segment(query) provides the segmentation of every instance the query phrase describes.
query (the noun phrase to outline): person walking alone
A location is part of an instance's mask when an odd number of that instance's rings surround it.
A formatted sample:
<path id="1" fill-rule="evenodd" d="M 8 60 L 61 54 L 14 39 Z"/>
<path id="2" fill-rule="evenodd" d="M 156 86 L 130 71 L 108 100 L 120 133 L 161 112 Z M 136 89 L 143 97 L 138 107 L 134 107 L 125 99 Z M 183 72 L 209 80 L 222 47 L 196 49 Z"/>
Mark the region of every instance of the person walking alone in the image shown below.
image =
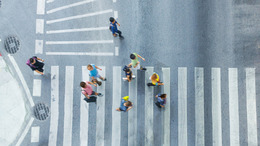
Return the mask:
<path id="1" fill-rule="evenodd" d="M 151 83 L 147 83 L 147 86 L 155 86 L 164 85 L 164 83 L 160 82 L 160 79 L 158 74 L 157 73 L 153 73 L 152 76 L 151 75 L 149 79 L 151 80 Z"/>
<path id="2" fill-rule="evenodd" d="M 122 98 L 120 107 L 115 110 L 119 111 L 123 111 L 126 112 L 130 110 L 133 106 L 133 103 L 128 100 L 129 98 L 129 96 L 126 96 Z"/>
<path id="3" fill-rule="evenodd" d="M 164 107 L 165 107 L 166 101 L 166 99 L 167 95 L 165 94 L 159 94 L 155 96 L 157 99 L 155 103 L 159 108 Z"/>
<path id="4" fill-rule="evenodd" d="M 42 75 L 44 75 L 43 71 L 44 72 L 43 66 L 44 68 L 44 62 L 43 64 L 44 60 L 35 56 L 34 56 L 28 60 L 26 64 L 34 71 Z"/>
<path id="5" fill-rule="evenodd" d="M 121 35 L 122 33 L 119 29 L 118 31 L 117 25 L 120 26 L 120 24 L 112 17 L 109 18 L 110 22 L 110 27 L 109 27 L 112 32 L 113 36 L 116 37 L 118 33 L 120 35 L 118 36 L 122 39 L 123 39 L 125 38 Z"/>

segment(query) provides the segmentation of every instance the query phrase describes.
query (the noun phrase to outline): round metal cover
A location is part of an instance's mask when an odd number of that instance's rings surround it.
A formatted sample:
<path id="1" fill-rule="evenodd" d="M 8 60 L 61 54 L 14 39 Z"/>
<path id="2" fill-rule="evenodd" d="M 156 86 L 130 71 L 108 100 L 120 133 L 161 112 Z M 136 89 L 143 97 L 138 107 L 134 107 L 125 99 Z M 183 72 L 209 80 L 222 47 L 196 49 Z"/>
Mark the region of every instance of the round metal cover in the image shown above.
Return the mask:
<path id="1" fill-rule="evenodd" d="M 34 114 L 35 118 L 41 121 L 42 121 L 46 120 L 49 116 L 49 107 L 43 103 L 39 103 L 35 105 L 34 110 Z"/>
<path id="2" fill-rule="evenodd" d="M 4 43 L 5 47 L 5 49 L 8 53 L 13 54 L 17 52 L 20 48 L 20 42 L 17 37 L 11 36 L 7 38 L 6 39 Z"/>

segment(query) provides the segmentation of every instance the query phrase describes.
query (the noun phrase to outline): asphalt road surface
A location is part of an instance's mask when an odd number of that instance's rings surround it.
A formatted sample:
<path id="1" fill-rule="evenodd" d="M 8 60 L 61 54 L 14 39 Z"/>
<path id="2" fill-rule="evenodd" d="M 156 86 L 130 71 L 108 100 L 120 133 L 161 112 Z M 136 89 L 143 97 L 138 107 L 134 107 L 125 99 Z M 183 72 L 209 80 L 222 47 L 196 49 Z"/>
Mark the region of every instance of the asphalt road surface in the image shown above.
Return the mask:
<path id="1" fill-rule="evenodd" d="M 48 145 L 81 146 L 79 145 L 98 146 L 152 146 L 170 145 L 189 146 L 225 146 L 229 145 L 236 146 L 259 146 L 260 134 L 259 124 L 260 120 L 260 81 L 260 0 L 187 0 L 183 1 L 175 0 L 156 1 L 152 0 L 128 0 L 124 1 L 116 0 L 46 0 L 24 1 L 12 0 L 10 1 L 3 1 L 0 10 L 1 53 L 9 60 L 4 49 L 4 40 L 9 36 L 16 36 L 20 39 L 21 47 L 19 51 L 12 55 L 17 63 L 27 84 L 35 104 L 44 102 L 50 109 L 50 117 L 44 121 L 35 120 L 26 128 L 24 137 L 18 136 L 14 144 L 20 141 L 22 146 L 43 146 Z M 86 66 L 91 63 L 103 68 L 100 72 L 108 80 L 95 90 L 103 93 L 104 97 L 98 97 L 97 104 L 87 104 L 83 99 L 79 82 L 89 80 Z M 147 60 L 140 60 L 142 65 L 147 67 L 147 72 L 141 71 L 134 72 L 137 77 L 130 83 L 123 81 L 124 74 L 121 69 L 130 62 L 129 55 L 135 52 L 139 54 Z M 35 75 L 26 64 L 27 59 L 35 55 L 45 60 L 45 76 Z M 124 40 L 114 38 L 109 30 L 109 19 L 113 15 L 121 25 L 119 29 L 123 32 Z M 133 109 L 125 113 L 121 113 L 114 111 L 120 104 L 120 99 L 126 95 L 130 95 L 130 99 L 134 104 Z M 154 72 L 158 73 L 165 85 L 160 87 L 148 87 L 144 85 L 149 81 L 149 76 Z M 168 95 L 165 109 L 158 109 L 153 102 L 154 96 L 159 93 L 167 93 Z M 39 127 L 39 131 L 31 130 Z"/>

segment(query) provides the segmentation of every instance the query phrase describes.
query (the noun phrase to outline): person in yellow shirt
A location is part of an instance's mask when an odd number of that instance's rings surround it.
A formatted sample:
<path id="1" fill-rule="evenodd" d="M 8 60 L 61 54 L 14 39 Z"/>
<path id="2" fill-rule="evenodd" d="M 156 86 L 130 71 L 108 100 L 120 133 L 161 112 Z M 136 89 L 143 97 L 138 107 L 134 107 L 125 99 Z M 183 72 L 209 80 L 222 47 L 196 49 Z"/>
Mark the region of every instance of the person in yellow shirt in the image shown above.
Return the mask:
<path id="1" fill-rule="evenodd" d="M 164 83 L 160 82 L 160 79 L 158 74 L 157 73 L 153 73 L 150 77 L 149 79 L 151 80 L 151 83 L 147 83 L 147 86 L 155 86 L 164 85 Z"/>

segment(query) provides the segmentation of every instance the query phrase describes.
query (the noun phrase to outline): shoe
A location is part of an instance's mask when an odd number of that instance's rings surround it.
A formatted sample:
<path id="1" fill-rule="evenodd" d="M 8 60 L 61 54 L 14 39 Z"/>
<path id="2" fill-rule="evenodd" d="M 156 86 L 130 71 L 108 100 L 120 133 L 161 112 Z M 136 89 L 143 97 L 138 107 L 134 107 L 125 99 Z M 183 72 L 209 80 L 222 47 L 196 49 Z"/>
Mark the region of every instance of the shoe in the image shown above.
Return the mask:
<path id="1" fill-rule="evenodd" d="M 103 81 L 106 81 L 106 78 L 104 78 Z"/>
<path id="2" fill-rule="evenodd" d="M 104 96 L 100 93 L 98 93 L 98 96 L 100 97 Z"/>
<path id="3" fill-rule="evenodd" d="M 125 81 L 128 79 L 126 78 L 121 78 Z"/>
<path id="4" fill-rule="evenodd" d="M 141 70 L 146 71 L 146 68 L 143 68 L 142 66 Z"/>
<path id="5" fill-rule="evenodd" d="M 124 39 L 124 37 L 122 36 L 118 36 L 121 38 L 119 39 Z"/>
<path id="6" fill-rule="evenodd" d="M 137 77 L 134 75 L 132 75 L 133 80 L 135 78 Z"/>

